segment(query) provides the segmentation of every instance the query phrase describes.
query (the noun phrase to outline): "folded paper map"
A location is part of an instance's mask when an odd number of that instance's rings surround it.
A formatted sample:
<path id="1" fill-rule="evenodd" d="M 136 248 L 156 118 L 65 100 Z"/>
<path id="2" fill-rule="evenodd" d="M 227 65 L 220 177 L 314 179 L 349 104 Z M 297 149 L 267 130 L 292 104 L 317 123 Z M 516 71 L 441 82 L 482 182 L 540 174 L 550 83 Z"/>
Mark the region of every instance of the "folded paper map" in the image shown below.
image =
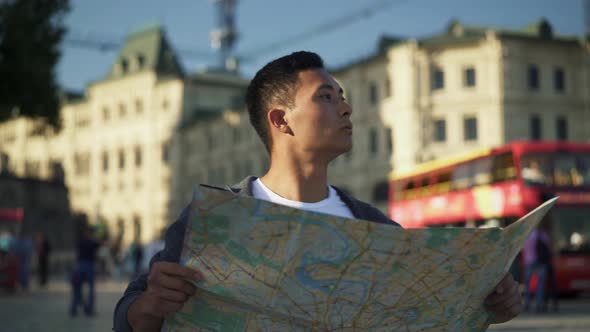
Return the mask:
<path id="1" fill-rule="evenodd" d="M 548 201 L 507 228 L 470 229 L 466 228 L 404 229 L 399 227 L 299 210 L 199 185 L 194 192 L 180 263 L 203 272 L 204 280 L 196 283 L 198 293 L 186 303 L 183 309 L 165 320 L 162 331 L 470 331 L 481 331 L 488 327 L 491 318 L 482 303 L 507 272 L 527 237 L 555 202 L 556 198 Z"/>

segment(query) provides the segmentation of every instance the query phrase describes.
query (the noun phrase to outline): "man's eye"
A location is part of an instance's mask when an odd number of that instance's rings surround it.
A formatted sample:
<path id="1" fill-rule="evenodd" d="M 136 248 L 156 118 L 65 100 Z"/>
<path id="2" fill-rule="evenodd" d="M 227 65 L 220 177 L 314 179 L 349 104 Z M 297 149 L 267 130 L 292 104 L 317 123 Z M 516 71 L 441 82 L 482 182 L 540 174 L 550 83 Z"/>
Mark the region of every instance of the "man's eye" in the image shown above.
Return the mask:
<path id="1" fill-rule="evenodd" d="M 331 100 L 332 98 L 333 97 L 329 94 L 324 94 L 320 95 L 320 98 L 328 100 Z"/>

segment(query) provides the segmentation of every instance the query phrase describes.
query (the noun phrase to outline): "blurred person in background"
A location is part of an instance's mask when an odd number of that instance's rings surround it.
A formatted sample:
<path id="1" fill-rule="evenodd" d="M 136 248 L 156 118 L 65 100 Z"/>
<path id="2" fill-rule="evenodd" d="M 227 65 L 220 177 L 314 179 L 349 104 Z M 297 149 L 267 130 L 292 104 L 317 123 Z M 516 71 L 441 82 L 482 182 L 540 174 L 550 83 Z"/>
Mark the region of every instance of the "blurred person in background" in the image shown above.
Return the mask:
<path id="1" fill-rule="evenodd" d="M 31 261 L 33 253 L 33 242 L 31 238 L 25 234 L 21 228 L 18 234 L 19 234 L 11 243 L 9 251 L 18 257 L 19 264 L 18 273 L 18 279 L 20 287 L 25 291 L 29 289 L 29 285 L 31 266 Z"/>
<path id="2" fill-rule="evenodd" d="M 94 236 L 94 230 L 89 226 L 84 226 L 78 239 L 77 250 L 77 263 L 71 276 L 72 294 L 72 299 L 70 307 L 70 316 L 77 316 L 78 307 L 82 306 L 85 314 L 88 316 L 94 315 L 95 291 L 95 267 L 98 250 L 100 246 L 99 242 Z M 88 284 L 88 297 L 83 296 L 83 289 L 84 284 Z"/>
<path id="3" fill-rule="evenodd" d="M 49 267 L 50 258 L 51 246 L 47 238 L 43 233 L 39 232 L 36 236 L 36 243 L 35 243 L 37 258 L 37 269 L 39 280 L 39 284 L 41 287 L 45 287 L 48 281 Z"/>
<path id="4" fill-rule="evenodd" d="M 550 235 L 551 227 L 551 220 L 548 215 L 531 234 L 526 241 L 523 250 L 523 259 L 525 266 L 525 277 L 524 281 L 525 289 L 525 311 L 531 310 L 531 300 L 533 291 L 531 282 L 533 275 L 536 275 L 535 303 L 532 308 L 533 312 L 541 313 L 546 311 L 546 296 L 552 297 L 554 302 L 554 310 L 557 310 L 557 290 L 552 262 L 553 254 L 553 248 Z"/>
<path id="5" fill-rule="evenodd" d="M 142 244 L 138 241 L 140 240 L 136 240 L 133 244 L 131 253 L 133 270 L 132 279 L 137 279 L 142 272 L 142 270 L 141 270 L 144 254 L 144 250 Z"/>

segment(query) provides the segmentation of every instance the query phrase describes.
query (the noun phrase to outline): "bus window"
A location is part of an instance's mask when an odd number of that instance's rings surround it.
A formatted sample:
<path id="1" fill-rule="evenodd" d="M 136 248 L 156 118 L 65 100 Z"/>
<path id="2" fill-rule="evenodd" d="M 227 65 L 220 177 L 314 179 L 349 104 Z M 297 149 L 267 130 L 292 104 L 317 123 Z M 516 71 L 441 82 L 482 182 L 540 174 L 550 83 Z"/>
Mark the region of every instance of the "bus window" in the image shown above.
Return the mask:
<path id="1" fill-rule="evenodd" d="M 427 175 L 425 175 L 422 179 L 420 184 L 421 188 L 421 194 L 424 196 L 428 196 L 432 194 L 433 194 L 433 190 L 431 186 L 430 185 L 430 177 Z"/>
<path id="2" fill-rule="evenodd" d="M 514 164 L 513 156 L 511 152 L 507 152 L 494 157 L 493 162 L 492 170 L 493 176 L 493 182 L 500 182 L 515 179 L 516 175 L 516 170 Z"/>
<path id="3" fill-rule="evenodd" d="M 538 184 L 543 185 L 552 182 L 550 173 L 547 169 L 548 164 L 542 160 L 539 156 L 533 156 L 529 155 L 527 156 L 523 156 L 521 163 L 522 165 L 521 175 L 525 184 L 534 185 Z M 544 164 L 544 167 L 540 166 Z"/>
<path id="4" fill-rule="evenodd" d="M 584 186 L 590 184 L 590 155 L 585 153 L 581 154 L 549 153 L 537 153 L 524 155 L 521 160 L 521 173 L 524 183 L 532 186 L 536 185 L 559 186 Z"/>
<path id="5" fill-rule="evenodd" d="M 582 155 L 577 159 L 579 172 L 580 176 L 580 182 L 579 180 L 580 185 L 590 185 L 590 155 Z"/>
<path id="6" fill-rule="evenodd" d="M 452 175 L 452 188 L 455 190 L 467 189 L 467 188 L 471 187 L 472 177 L 470 164 L 461 164 L 454 168 Z"/>
<path id="7" fill-rule="evenodd" d="M 432 186 L 434 194 L 435 193 L 445 193 L 451 190 L 451 170 L 444 170 L 437 174 L 434 178 L 434 185 Z"/>
<path id="8" fill-rule="evenodd" d="M 574 157 L 573 155 L 559 155 L 554 161 L 554 178 L 556 186 L 571 186 L 573 183 L 573 178 L 577 178 L 579 175 L 576 168 Z"/>
<path id="9" fill-rule="evenodd" d="M 577 254 L 590 253 L 590 207 L 586 206 L 579 206 L 575 207 L 557 207 L 553 209 L 551 214 L 552 226 L 552 235 L 556 246 L 560 253 Z"/>
<path id="10" fill-rule="evenodd" d="M 414 180 L 410 179 L 409 179 L 404 187 L 402 195 L 403 199 L 413 199 L 415 196 L 414 191 L 415 193 L 415 185 Z"/>
<path id="11" fill-rule="evenodd" d="M 398 201 L 403 199 L 405 197 L 403 197 L 405 189 L 405 182 L 403 181 L 395 181 L 393 182 L 394 188 L 394 193 L 393 197 L 395 201 Z"/>
<path id="12" fill-rule="evenodd" d="M 475 160 L 473 163 L 473 181 L 475 186 L 484 185 L 490 184 L 492 179 L 491 169 L 492 163 L 491 158 L 482 158 L 484 159 Z"/>

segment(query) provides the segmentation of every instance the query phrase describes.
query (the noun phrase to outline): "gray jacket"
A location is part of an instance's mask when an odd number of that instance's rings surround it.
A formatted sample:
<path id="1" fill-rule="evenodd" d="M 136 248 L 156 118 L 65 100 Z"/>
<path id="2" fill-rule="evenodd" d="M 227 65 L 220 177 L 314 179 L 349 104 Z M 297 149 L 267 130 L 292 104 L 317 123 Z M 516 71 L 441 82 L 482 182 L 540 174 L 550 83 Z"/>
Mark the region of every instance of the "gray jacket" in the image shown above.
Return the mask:
<path id="1" fill-rule="evenodd" d="M 180 258 L 184 236 L 189 210 L 187 206 L 182 212 L 177 221 L 170 226 L 166 234 L 165 244 L 165 248 L 159 252 L 151 259 L 150 266 L 155 262 L 161 261 L 178 262 Z M 127 319 L 127 315 L 128 309 L 132 302 L 136 300 L 147 287 L 147 274 L 143 274 L 129 284 L 123 296 L 117 303 L 114 314 L 114 331 L 132 331 Z M 358 200 L 339 189 L 334 187 L 340 198 L 349 208 L 355 218 L 398 226 L 400 225 L 391 220 L 376 208 L 368 204 Z M 236 185 L 225 188 L 236 194 L 242 195 L 253 196 L 252 189 L 252 184 L 257 178 L 253 176 L 249 176 Z"/>

